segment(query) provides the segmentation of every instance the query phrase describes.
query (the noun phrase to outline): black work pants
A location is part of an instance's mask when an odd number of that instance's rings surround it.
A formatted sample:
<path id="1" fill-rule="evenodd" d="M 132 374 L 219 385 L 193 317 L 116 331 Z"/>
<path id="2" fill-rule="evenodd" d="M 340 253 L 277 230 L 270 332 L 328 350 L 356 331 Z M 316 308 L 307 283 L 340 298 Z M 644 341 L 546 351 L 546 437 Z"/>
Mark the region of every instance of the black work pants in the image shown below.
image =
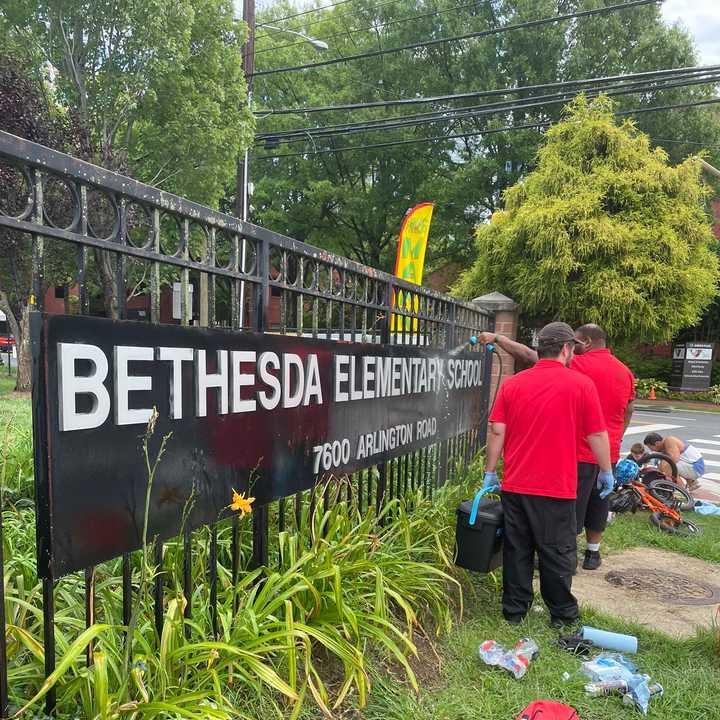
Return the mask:
<path id="1" fill-rule="evenodd" d="M 503 613 L 507 619 L 525 616 L 533 602 L 533 587 L 534 553 L 538 553 L 541 594 L 553 618 L 571 622 L 578 618 L 578 604 L 571 591 L 572 578 L 576 565 L 576 523 L 575 500 L 560 499 L 508 492 L 503 491 L 502 496 L 504 516 L 503 573 Z"/>

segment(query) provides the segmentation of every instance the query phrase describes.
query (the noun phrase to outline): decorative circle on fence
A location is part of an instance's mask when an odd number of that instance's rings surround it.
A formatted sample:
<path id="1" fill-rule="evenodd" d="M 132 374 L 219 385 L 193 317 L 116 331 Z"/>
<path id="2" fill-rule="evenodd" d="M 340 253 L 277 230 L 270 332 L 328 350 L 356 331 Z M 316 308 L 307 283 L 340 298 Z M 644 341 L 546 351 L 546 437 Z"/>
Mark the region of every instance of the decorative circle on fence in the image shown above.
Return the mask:
<path id="1" fill-rule="evenodd" d="M 49 225 L 57 229 L 70 230 L 77 227 L 80 216 L 80 202 L 77 186 L 58 175 L 48 174 L 43 177 L 43 211 L 44 221 Z"/>
<path id="2" fill-rule="evenodd" d="M 32 179 L 26 170 L 4 162 L 0 162 L 0 214 L 22 220 L 27 218 L 33 210 Z"/>
<path id="3" fill-rule="evenodd" d="M 126 237 L 129 244 L 135 247 L 147 249 L 151 248 L 153 241 L 153 223 L 151 211 L 145 205 L 136 201 L 132 201 L 127 203 L 124 210 L 125 216 L 125 225 Z"/>
<path id="4" fill-rule="evenodd" d="M 632 592 L 651 596 L 660 602 L 672 605 L 687 605 L 700 606 L 717 604 L 720 600 L 720 587 L 690 577 L 679 573 L 674 573 L 652 568 L 628 568 L 608 572 L 604 578 L 612 585 L 625 588 Z"/>

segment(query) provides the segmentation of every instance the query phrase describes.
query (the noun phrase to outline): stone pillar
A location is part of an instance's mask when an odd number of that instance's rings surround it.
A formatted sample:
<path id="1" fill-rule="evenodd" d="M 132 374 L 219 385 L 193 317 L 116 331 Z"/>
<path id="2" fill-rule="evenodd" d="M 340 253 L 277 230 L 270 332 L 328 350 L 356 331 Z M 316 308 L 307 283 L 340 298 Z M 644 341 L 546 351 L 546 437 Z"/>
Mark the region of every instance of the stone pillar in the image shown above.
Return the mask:
<path id="1" fill-rule="evenodd" d="M 513 340 L 517 340 L 520 308 L 518 304 L 510 298 L 498 292 L 493 292 L 474 299 L 473 302 L 481 306 L 483 310 L 493 313 L 495 318 L 495 332 L 509 337 Z M 500 348 L 496 348 L 502 356 L 502 375 L 501 384 L 504 379 L 513 375 L 515 371 L 514 359 Z M 496 353 L 493 358 L 492 379 L 490 402 L 494 401 L 495 388 L 499 387 L 498 380 L 500 373 L 500 364 Z"/>

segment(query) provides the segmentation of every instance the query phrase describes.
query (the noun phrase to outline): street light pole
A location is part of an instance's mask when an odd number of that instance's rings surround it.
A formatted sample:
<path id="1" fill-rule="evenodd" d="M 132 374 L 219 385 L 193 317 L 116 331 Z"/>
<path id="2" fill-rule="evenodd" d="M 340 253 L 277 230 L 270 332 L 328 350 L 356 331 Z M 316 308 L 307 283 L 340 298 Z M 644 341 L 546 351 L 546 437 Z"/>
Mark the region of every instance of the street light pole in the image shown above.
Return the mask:
<path id="1" fill-rule="evenodd" d="M 255 56 L 254 50 L 256 23 L 255 18 L 255 0 L 243 0 L 243 18 L 248 28 L 248 34 L 242 49 L 242 66 L 247 89 L 247 108 L 252 109 L 252 90 Z M 249 188 L 250 180 L 249 157 L 249 149 L 246 149 L 242 159 L 238 158 L 236 178 L 236 193 L 235 214 L 244 222 L 249 221 Z M 323 51 L 328 49 L 328 45 L 324 41 L 313 38 L 297 31 L 282 28 L 262 23 L 262 27 L 300 37 L 311 45 L 317 50 Z M 240 286 L 239 311 L 240 329 L 243 325 L 245 313 L 245 281 L 241 280 Z M 247 241 L 243 236 L 241 246 L 240 271 L 245 272 L 247 253 Z"/>
<path id="2" fill-rule="evenodd" d="M 243 19 L 247 26 L 248 34 L 242 49 L 242 65 L 247 91 L 247 105 L 250 110 L 252 106 L 252 88 L 254 69 L 255 13 L 255 0 L 243 0 Z M 236 179 L 236 214 L 243 222 L 247 222 L 249 214 L 249 195 L 248 191 L 249 179 L 249 148 L 246 148 L 242 160 L 238 160 Z M 245 298 L 245 282 L 241 280 L 239 304 L 239 323 L 241 330 L 244 322 Z M 245 237 L 242 237 L 240 267 L 241 273 L 246 271 L 247 243 Z"/>

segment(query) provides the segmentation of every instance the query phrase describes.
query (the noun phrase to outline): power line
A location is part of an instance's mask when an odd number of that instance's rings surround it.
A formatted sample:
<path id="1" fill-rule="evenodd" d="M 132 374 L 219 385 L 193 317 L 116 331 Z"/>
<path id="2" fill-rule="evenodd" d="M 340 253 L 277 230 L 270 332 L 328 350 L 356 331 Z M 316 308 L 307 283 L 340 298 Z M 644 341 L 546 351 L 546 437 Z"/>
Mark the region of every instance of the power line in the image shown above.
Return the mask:
<path id="1" fill-rule="evenodd" d="M 556 124 L 551 121 L 544 122 L 530 123 L 518 125 L 511 125 L 499 128 L 492 128 L 484 130 L 431 137 L 424 137 L 347 147 L 316 149 L 297 152 L 256 156 L 255 160 L 270 160 L 278 158 L 297 157 L 374 149 L 429 142 L 445 141 L 526 129 L 540 130 Z M 707 100 L 628 110 L 616 112 L 615 116 L 620 116 L 712 105 L 720 103 L 720 97 Z"/>
<path id="2" fill-rule="evenodd" d="M 351 104 L 302 108 L 259 109 L 255 111 L 255 115 L 265 117 L 272 115 L 303 114 L 336 111 L 349 111 L 363 109 L 443 102 L 489 96 L 513 94 L 520 92 L 526 92 L 568 85 L 580 85 L 611 81 L 630 80 L 663 75 L 706 73 L 720 70 L 720 65 L 710 65 L 706 66 L 691 66 L 609 76 L 604 76 L 574 80 L 559 81 L 548 83 L 469 92 L 418 98 L 403 98 Z"/>
<path id="3" fill-rule="evenodd" d="M 325 41 L 355 33 L 359 33 L 377 30 L 401 23 L 415 21 L 429 17 L 433 17 L 461 10 L 470 7 L 474 7 L 478 5 L 478 0 L 471 2 L 458 5 L 443 9 L 425 13 L 418 14 L 381 23 L 363 28 L 348 29 L 328 35 L 321 35 L 314 38 Z M 275 51 L 289 47 L 293 47 L 308 42 L 304 40 L 299 40 L 294 42 L 281 45 L 274 45 L 268 48 L 264 48 L 256 51 L 256 55 L 263 53 Z"/>
<path id="4" fill-rule="evenodd" d="M 441 121 L 450 122 L 469 117 L 530 108 L 554 102 L 566 102 L 576 92 L 571 89 L 560 93 L 485 104 L 440 111 L 362 121 L 357 123 L 349 123 L 258 134 L 257 140 L 285 140 L 292 138 L 303 139 L 310 136 L 316 137 L 328 134 L 342 134 L 346 132 L 413 126 L 419 124 Z M 716 74 L 708 78 L 690 79 L 681 79 L 675 82 L 665 82 L 661 84 L 649 85 L 642 81 L 634 83 L 597 86 L 588 90 L 588 98 L 603 92 L 609 95 L 617 95 L 647 92 L 654 92 L 675 87 L 685 87 L 698 84 L 720 83 L 720 75 Z"/>
<path id="5" fill-rule="evenodd" d="M 269 20 L 265 23 L 259 23 L 257 27 L 267 24 L 274 24 L 298 17 L 329 9 L 352 2 L 354 0 L 337 0 L 339 1 L 325 6 L 317 7 L 282 17 Z"/>
<path id="6" fill-rule="evenodd" d="M 417 114 L 335 125 L 265 133 L 257 135 L 259 141 L 274 141 L 293 142 L 304 141 L 308 138 L 316 138 L 379 130 L 396 129 L 438 122 L 448 123 L 493 114 L 524 110 L 536 107 L 564 103 L 571 99 L 575 93 L 572 89 L 564 92 L 549 95 L 523 98 L 508 102 L 491 103 L 454 109 L 450 111 Z M 672 78 L 662 84 L 649 85 L 643 81 L 627 84 L 615 84 L 591 88 L 588 93 L 588 97 L 594 97 L 602 93 L 612 96 L 640 93 L 654 93 L 676 87 L 685 87 L 702 84 L 720 83 L 720 73 L 709 77 L 676 80 Z"/>
<path id="7" fill-rule="evenodd" d="M 305 30 L 316 25 L 327 22 L 328 18 L 326 17 L 322 17 L 311 21 L 299 23 L 292 28 L 296 30 L 300 29 Z M 349 10 L 345 12 L 332 13 L 332 20 L 338 20 L 345 17 L 354 16 L 358 15 L 357 11 Z M 374 5 L 369 10 L 376 11 L 385 6 L 395 4 L 398 0 L 385 0 Z M 277 21 L 269 20 L 268 19 L 267 24 L 271 24 L 275 22 L 282 22 L 282 20 Z M 314 12 L 323 8 L 317 8 L 308 12 Z M 327 6 L 327 8 L 333 7 L 335 5 Z"/>
<path id="8" fill-rule="evenodd" d="M 324 67 L 357 60 L 377 57 L 408 50 L 431 47 L 441 44 L 474 38 L 485 37 L 513 30 L 523 29 L 545 25 L 567 20 L 594 16 L 625 9 L 652 4 L 657 4 L 663 0 L 631 0 L 631 1 L 594 9 L 533 20 L 493 29 L 473 32 L 455 36 L 418 42 L 392 48 L 381 49 L 343 57 L 301 65 L 276 68 L 253 73 L 255 77 L 265 76 L 279 73 Z"/>

